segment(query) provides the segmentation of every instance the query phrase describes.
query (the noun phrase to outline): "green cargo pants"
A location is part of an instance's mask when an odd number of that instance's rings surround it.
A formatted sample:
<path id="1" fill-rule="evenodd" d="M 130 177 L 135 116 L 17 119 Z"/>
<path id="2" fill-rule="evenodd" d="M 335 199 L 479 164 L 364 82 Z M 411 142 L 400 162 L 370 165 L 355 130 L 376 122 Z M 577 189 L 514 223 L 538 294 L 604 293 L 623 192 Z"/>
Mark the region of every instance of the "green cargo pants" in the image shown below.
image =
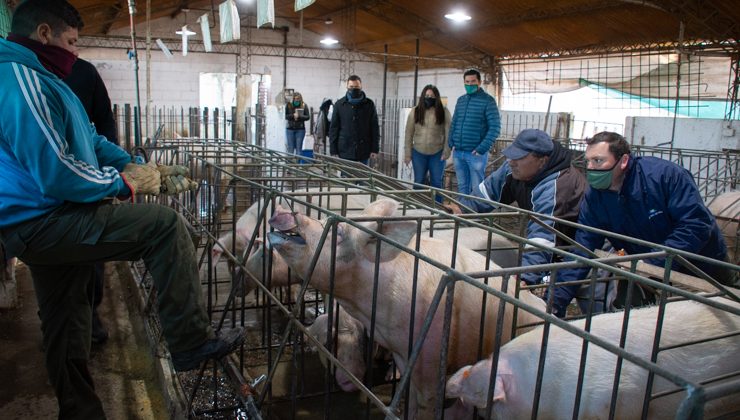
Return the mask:
<path id="1" fill-rule="evenodd" d="M 113 204 L 109 202 L 87 204 L 67 203 L 44 216 L 1 230 L 2 239 L 11 255 L 18 256 L 31 270 L 40 311 L 47 369 L 59 402 L 61 418 L 104 418 L 101 404 L 95 393 L 87 366 L 90 342 L 94 265 L 96 261 L 132 261 L 143 259 L 152 276 L 157 293 L 159 315 L 165 339 L 171 352 L 190 350 L 200 345 L 213 334 L 205 311 L 193 244 L 186 225 L 174 210 L 157 204 Z"/>

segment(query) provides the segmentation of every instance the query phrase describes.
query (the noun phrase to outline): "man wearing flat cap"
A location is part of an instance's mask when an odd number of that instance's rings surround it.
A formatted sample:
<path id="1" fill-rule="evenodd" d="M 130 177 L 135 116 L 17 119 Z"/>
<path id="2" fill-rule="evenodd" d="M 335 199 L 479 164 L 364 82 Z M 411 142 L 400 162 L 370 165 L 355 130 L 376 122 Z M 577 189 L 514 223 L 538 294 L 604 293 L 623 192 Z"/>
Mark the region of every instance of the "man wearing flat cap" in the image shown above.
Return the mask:
<path id="1" fill-rule="evenodd" d="M 523 209 L 571 221 L 577 221 L 580 203 L 587 186 L 586 180 L 582 173 L 571 165 L 572 152 L 554 141 L 545 131 L 534 129 L 524 129 L 516 138 L 513 143 L 502 152 L 507 160 L 501 167 L 489 175 L 484 181 L 474 188 L 471 194 L 489 201 L 464 198 L 459 199 L 463 207 L 452 204 L 447 205 L 454 213 L 466 212 L 484 213 L 492 211 L 495 207 L 490 201 L 508 204 L 515 202 Z M 550 247 L 560 244 L 554 233 L 538 224 L 529 221 L 527 228 L 527 239 Z M 542 250 L 523 253 L 522 265 L 527 266 L 552 262 L 552 253 Z M 521 275 L 521 279 L 528 284 L 537 284 L 547 273 L 528 272 Z M 575 229 L 557 224 L 550 220 L 543 220 L 544 223 L 571 237 L 575 235 Z"/>

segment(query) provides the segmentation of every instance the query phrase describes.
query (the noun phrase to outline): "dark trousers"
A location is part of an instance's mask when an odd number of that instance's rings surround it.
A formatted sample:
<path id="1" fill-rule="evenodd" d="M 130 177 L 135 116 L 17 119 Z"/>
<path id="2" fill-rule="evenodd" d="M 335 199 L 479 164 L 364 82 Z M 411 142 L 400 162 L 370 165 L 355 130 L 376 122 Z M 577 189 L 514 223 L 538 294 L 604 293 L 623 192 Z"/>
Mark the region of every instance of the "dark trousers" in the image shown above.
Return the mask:
<path id="1" fill-rule="evenodd" d="M 11 254 L 17 256 L 28 265 L 33 277 L 42 325 L 46 366 L 60 405 L 60 418 L 103 418 L 104 414 L 87 368 L 89 354 L 94 275 L 94 263 L 98 261 L 144 260 L 152 276 L 157 292 L 159 315 L 165 339 L 171 352 L 190 350 L 202 344 L 212 333 L 202 302 L 202 294 L 193 244 L 186 225 L 174 209 L 154 204 L 114 204 L 105 202 L 89 204 L 66 203 L 47 215 L 1 230 L 3 241 Z"/>
<path id="2" fill-rule="evenodd" d="M 92 302 L 93 308 L 95 311 L 102 301 L 103 297 L 104 278 L 105 266 L 103 262 L 98 262 L 94 264 L 94 288 Z"/>

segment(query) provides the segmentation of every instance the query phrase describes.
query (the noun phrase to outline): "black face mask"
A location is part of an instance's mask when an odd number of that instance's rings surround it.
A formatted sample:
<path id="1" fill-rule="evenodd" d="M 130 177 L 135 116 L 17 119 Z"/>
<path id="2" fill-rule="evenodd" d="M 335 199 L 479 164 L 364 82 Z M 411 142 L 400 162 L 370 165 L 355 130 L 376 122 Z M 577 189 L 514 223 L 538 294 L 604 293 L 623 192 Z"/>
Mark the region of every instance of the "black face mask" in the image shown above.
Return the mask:
<path id="1" fill-rule="evenodd" d="M 427 108 L 431 108 L 435 106 L 436 104 L 436 98 L 425 97 L 424 99 L 424 103 L 426 107 Z"/>
<path id="2" fill-rule="evenodd" d="M 356 99 L 361 97 L 362 90 L 358 88 L 350 88 L 352 89 L 348 89 L 348 93 L 351 98 Z"/>

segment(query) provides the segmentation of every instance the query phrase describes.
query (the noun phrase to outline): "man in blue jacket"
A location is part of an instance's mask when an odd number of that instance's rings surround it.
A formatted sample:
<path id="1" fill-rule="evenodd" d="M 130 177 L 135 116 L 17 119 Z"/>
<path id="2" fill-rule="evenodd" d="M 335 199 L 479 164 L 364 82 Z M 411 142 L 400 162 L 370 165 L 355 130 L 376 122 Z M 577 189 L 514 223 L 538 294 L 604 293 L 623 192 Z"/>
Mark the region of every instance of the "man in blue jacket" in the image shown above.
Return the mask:
<path id="1" fill-rule="evenodd" d="M 82 59 L 78 58 L 73 65 L 70 73 L 63 80 L 81 101 L 90 120 L 94 124 L 96 132 L 105 137 L 109 142 L 119 145 L 115 119 L 112 112 L 110 99 L 105 85 L 95 66 L 91 63 Z M 101 320 L 97 309 L 101 303 L 103 298 L 104 277 L 105 267 L 104 263 L 99 262 L 95 264 L 95 276 L 92 321 L 92 343 L 101 344 L 108 340 L 108 334 Z"/>
<path id="2" fill-rule="evenodd" d="M 507 160 L 501 167 L 492 173 L 472 191 L 472 195 L 489 201 L 478 200 L 461 197 L 458 201 L 473 212 L 482 213 L 491 212 L 495 207 L 489 200 L 506 204 L 517 202 L 520 208 L 542 214 L 575 222 L 578 217 L 579 206 L 587 185 L 585 178 L 582 173 L 571 165 L 572 152 L 551 139 L 546 132 L 536 129 L 524 129 L 516 138 L 513 143 L 502 152 Z M 554 232 L 537 223 L 530 221 L 527 226 L 527 239 L 542 245 L 550 247 L 561 244 Z M 553 254 L 544 250 L 534 249 L 522 254 L 522 267 L 552 262 Z M 540 283 L 543 277 L 550 273 L 540 272 L 528 272 L 522 274 L 521 279 L 530 285 Z M 571 237 L 575 236 L 575 229 L 543 218 L 544 223 Z M 455 213 L 461 213 L 462 209 L 453 203 L 447 206 Z"/>
<path id="3" fill-rule="evenodd" d="M 464 79 L 466 94 L 458 98 L 450 126 L 448 143 L 453 153 L 459 193 L 470 194 L 473 188 L 483 181 L 489 152 L 500 131 L 500 116 L 495 99 L 480 88 L 481 76 L 477 70 L 471 69 L 464 72 Z"/>
<path id="4" fill-rule="evenodd" d="M 182 192 L 183 188 L 169 189 L 173 176 L 183 177 L 183 167 L 135 165 L 128 153 L 95 132 L 80 101 L 62 80 L 69 73 L 76 58 L 76 42 L 82 22 L 76 9 L 64 0 L 26 0 L 15 9 L 8 40 L 0 40 L 0 101 L 3 105 L 0 122 L 0 238 L 8 253 L 21 259 L 30 269 L 39 308 L 47 371 L 59 403 L 59 418 L 92 419 L 106 418 L 86 364 L 90 348 L 93 265 L 96 261 L 136 260 L 143 259 L 152 275 L 158 294 L 158 308 L 163 332 L 176 370 L 196 369 L 202 361 L 226 355 L 241 343 L 243 332 L 238 329 L 216 338 L 204 308 L 194 248 L 186 225 L 173 209 L 155 204 L 112 204 L 106 197 L 128 197 L 137 193 L 158 195 L 164 179 L 170 193 Z"/>
<path id="5" fill-rule="evenodd" d="M 653 157 L 632 157 L 629 145 L 622 135 L 611 132 L 601 132 L 588 140 L 585 155 L 587 163 L 587 179 L 590 186 L 582 203 L 578 222 L 583 225 L 604 230 L 724 261 L 728 253 L 715 218 L 705 206 L 691 175 L 687 170 L 669 161 Z M 690 260 L 697 267 L 721 283 L 732 286 L 735 272 L 712 264 Z M 566 308 L 576 293 L 578 286 L 555 287 L 554 302 L 554 312 L 559 316 L 564 316 Z M 589 250 L 602 249 L 606 236 L 580 229 L 576 232 L 576 241 Z M 617 250 L 623 250 L 628 254 L 637 254 L 655 251 L 650 247 L 609 237 L 612 246 Z M 589 267 L 561 270 L 556 281 L 561 282 L 587 278 Z M 674 262 L 672 269 L 682 272 L 691 273 L 686 267 Z M 646 262 L 660 266 L 665 264 L 664 259 L 655 259 Z"/>

